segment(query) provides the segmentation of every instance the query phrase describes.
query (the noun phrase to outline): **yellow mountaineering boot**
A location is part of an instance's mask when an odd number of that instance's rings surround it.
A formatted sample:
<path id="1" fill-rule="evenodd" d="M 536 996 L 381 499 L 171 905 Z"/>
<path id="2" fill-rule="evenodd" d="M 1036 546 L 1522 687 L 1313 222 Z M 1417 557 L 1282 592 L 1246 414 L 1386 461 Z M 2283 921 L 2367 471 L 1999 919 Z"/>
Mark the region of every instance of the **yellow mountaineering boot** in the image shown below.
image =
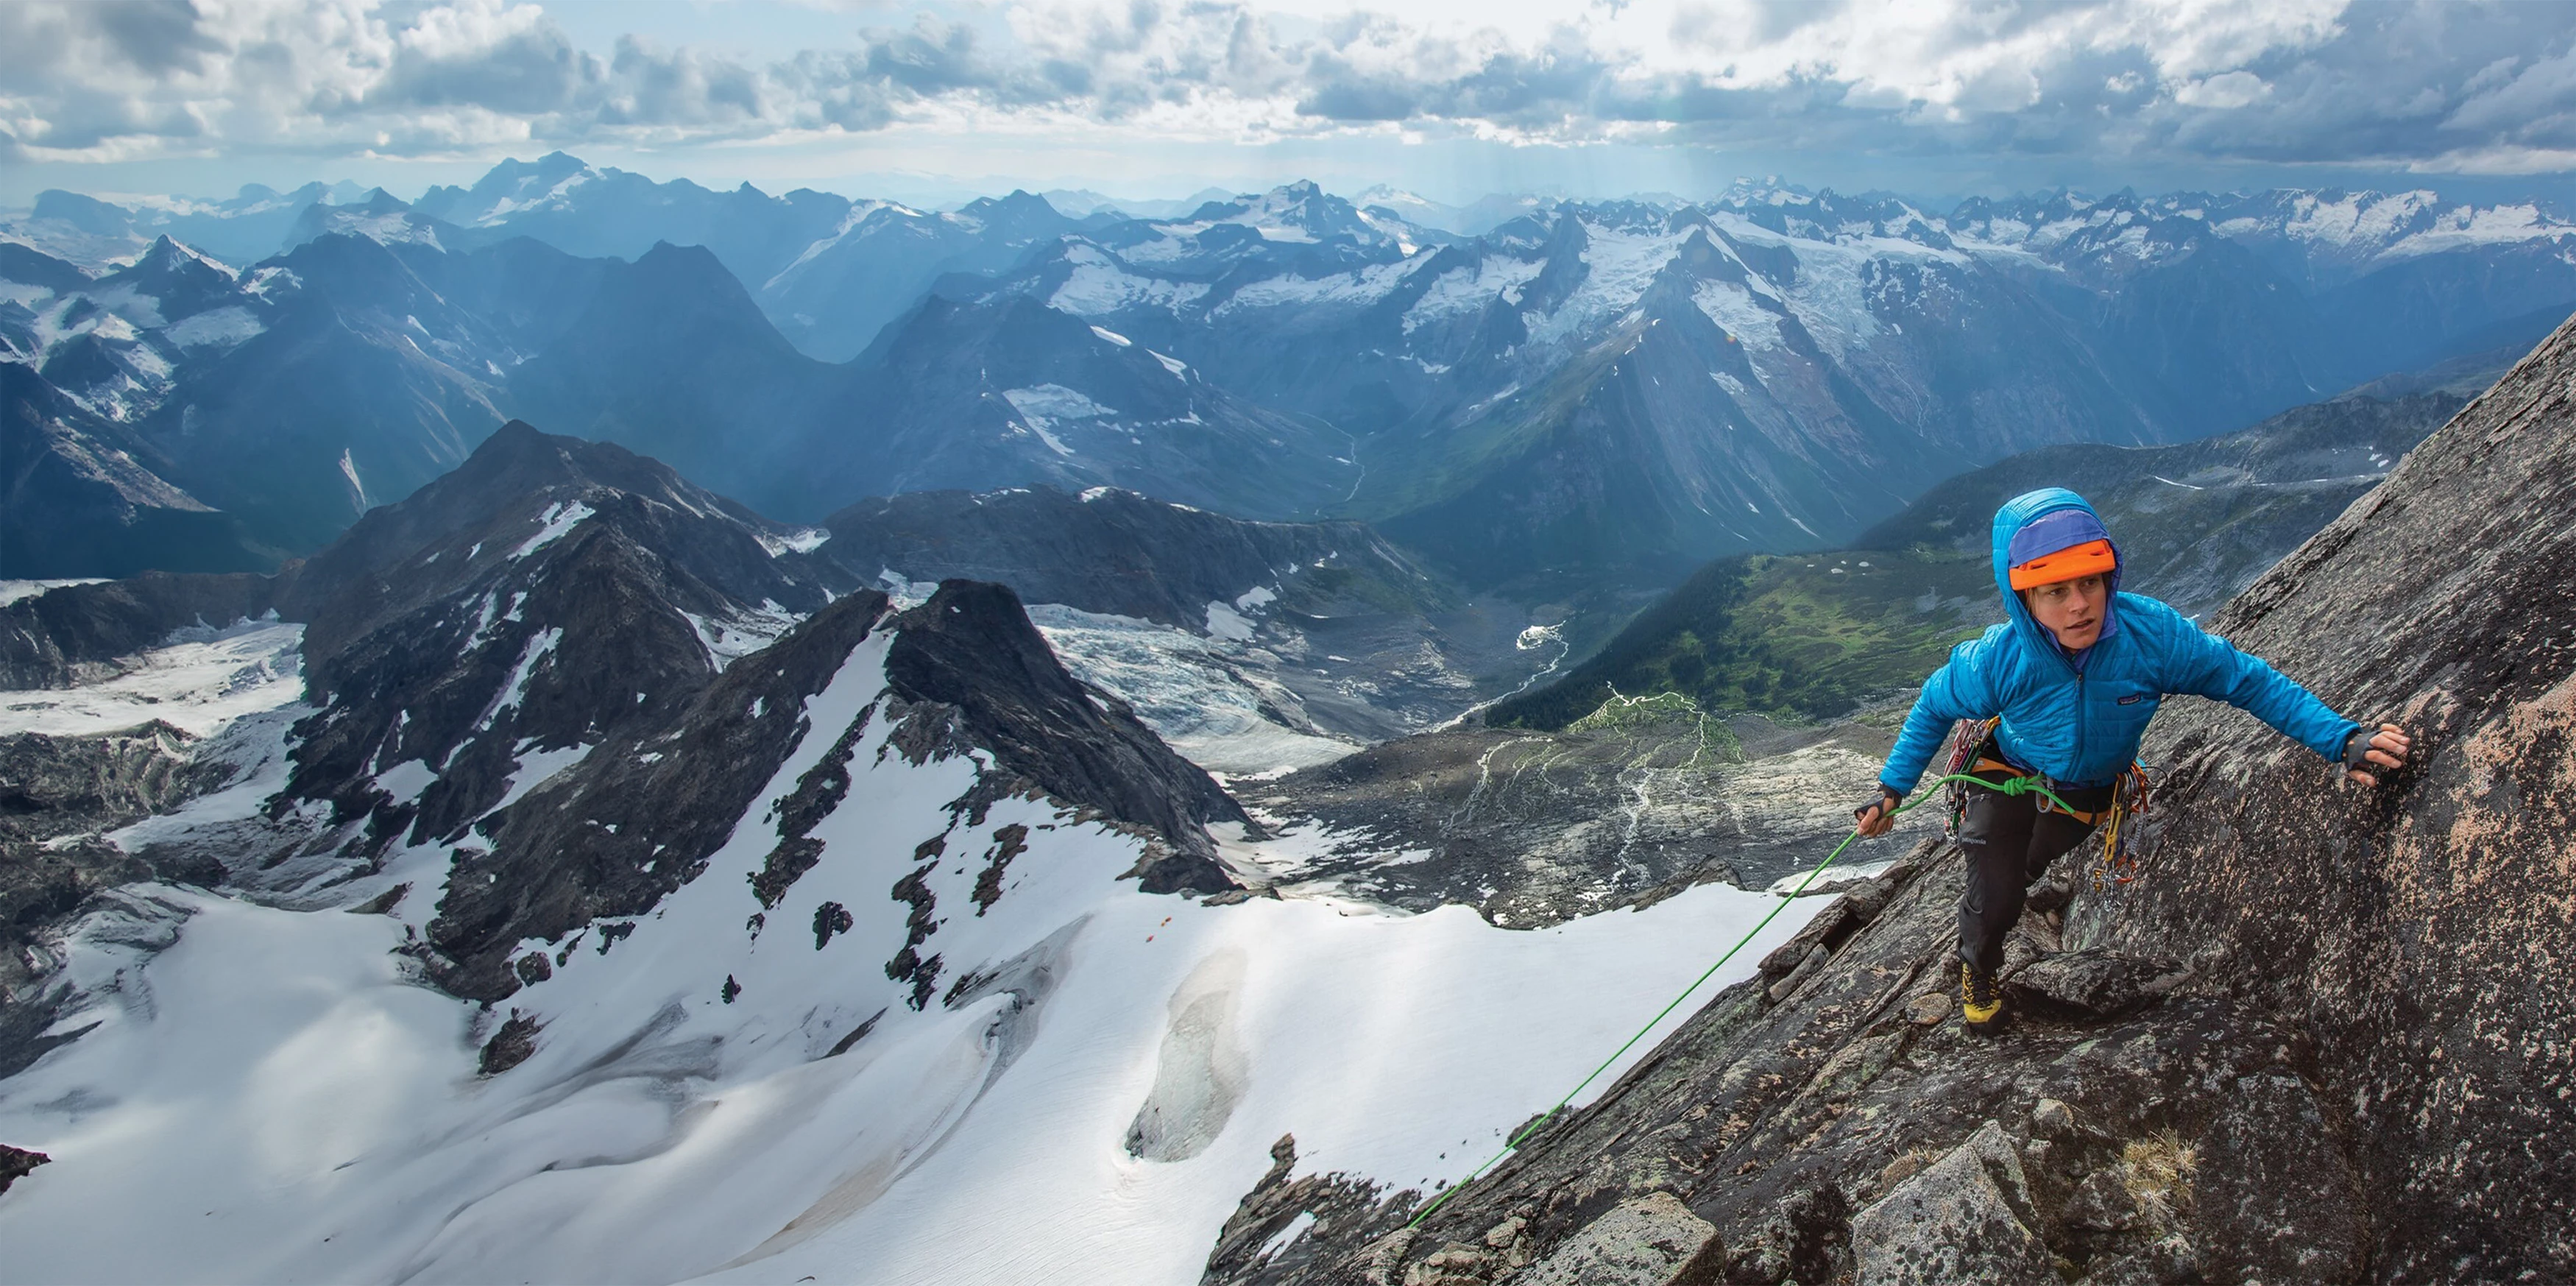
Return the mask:
<path id="1" fill-rule="evenodd" d="M 1963 961 L 1962 971 L 1961 1013 L 1968 1031 L 1975 1035 L 1991 1035 L 2000 1031 L 2004 1025 L 2003 1006 L 1994 976 Z"/>

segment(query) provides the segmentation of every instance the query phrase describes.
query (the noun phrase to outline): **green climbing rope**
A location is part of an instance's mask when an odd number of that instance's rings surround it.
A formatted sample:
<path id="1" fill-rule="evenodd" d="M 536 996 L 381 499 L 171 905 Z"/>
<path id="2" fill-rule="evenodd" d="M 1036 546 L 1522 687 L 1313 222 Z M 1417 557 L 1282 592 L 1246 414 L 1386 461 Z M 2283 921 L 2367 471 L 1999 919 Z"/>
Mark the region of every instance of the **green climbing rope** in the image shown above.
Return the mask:
<path id="1" fill-rule="evenodd" d="M 1469 1185 L 1531 1137 L 1729 961 L 1826 870 L 1830 868 L 1859 833 L 1857 826 L 1749 931 L 1641 1028 L 1538 1119 L 1514 1134 L 1503 1149 L 1426 1205 L 1406 1226 L 1415 1228 L 1450 1197 Z M 1969 783 L 2008 796 L 2042 794 L 2064 811 L 2075 811 L 2045 785 L 2041 776 L 2018 776 L 1997 782 L 1965 774 L 1947 774 L 1932 781 L 1911 801 L 1900 805 L 1890 816 L 1906 813 L 1932 797 L 1930 789 L 1953 781 Z"/>

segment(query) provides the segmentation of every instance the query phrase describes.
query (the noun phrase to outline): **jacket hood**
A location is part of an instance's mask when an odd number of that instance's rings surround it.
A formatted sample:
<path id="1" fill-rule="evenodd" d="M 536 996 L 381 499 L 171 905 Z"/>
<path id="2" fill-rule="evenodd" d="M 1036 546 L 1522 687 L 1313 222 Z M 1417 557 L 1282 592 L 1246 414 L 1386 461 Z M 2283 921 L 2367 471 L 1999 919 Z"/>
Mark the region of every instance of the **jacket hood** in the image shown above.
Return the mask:
<path id="1" fill-rule="evenodd" d="M 2065 488 L 2044 488 L 2017 495 L 2000 507 L 1993 521 L 1991 550 L 1994 579 L 2009 619 L 2026 642 L 2047 655 L 2061 653 L 2052 635 L 2035 621 L 2010 583 L 2014 539 L 2026 528 L 2048 515 L 2077 510 L 2099 524 L 2099 515 L 2083 497 Z M 2106 599 L 2103 626 L 2096 645 L 2113 637 L 2119 628 L 2116 600 L 2121 575 L 2119 550 L 2115 540 L 2112 545 L 2115 563 L 2109 582 L 2110 597 Z"/>

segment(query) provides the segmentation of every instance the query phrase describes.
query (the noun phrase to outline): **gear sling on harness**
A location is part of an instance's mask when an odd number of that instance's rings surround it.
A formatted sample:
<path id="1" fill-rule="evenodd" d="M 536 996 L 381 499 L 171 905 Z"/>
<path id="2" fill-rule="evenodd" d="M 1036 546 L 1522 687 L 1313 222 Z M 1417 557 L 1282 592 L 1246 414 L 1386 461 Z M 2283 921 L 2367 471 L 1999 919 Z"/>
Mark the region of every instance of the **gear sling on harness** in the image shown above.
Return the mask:
<path id="1" fill-rule="evenodd" d="M 2101 838 L 2088 875 L 2094 891 L 2131 884 L 2144 872 L 2129 847 L 2125 818 L 2149 812 L 2150 784 L 2143 766 L 2133 762 L 2114 780 L 2108 804 L 2094 811 L 2075 810 L 2053 791 L 2066 787 L 2012 764 L 1991 752 L 2000 717 L 1981 720 L 1962 719 L 1954 727 L 1952 751 L 1945 774 L 1949 816 L 1947 834 L 1956 839 L 1964 822 L 1971 781 L 2011 797 L 2044 783 L 2037 806 L 2040 811 L 2060 813 L 2087 827 L 2099 826 Z M 2006 773 L 2008 780 L 1994 783 L 1981 778 L 1984 773 Z"/>

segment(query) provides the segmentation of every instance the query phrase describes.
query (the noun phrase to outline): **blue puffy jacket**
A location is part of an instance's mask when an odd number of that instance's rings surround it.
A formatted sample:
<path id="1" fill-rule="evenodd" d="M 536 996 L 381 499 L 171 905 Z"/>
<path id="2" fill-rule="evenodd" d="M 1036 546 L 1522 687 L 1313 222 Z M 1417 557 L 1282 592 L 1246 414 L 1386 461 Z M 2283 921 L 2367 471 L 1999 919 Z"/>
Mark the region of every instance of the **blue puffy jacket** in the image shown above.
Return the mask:
<path id="1" fill-rule="evenodd" d="M 2009 551 L 2014 534 L 2043 514 L 2090 505 L 2070 490 L 2051 488 L 2016 496 L 1995 515 L 1992 542 L 1993 570 L 2009 619 L 1953 649 L 1949 660 L 1927 680 L 1881 773 L 1881 785 L 1901 795 L 1914 788 L 1955 720 L 2000 716 L 1997 747 L 2010 761 L 2074 787 L 2107 785 L 2132 762 L 2148 724 L 2166 694 L 2192 694 L 2229 702 L 2328 759 L 2339 759 L 2347 739 L 2358 727 L 2260 659 L 2241 652 L 2155 599 L 2117 591 L 2118 571 L 2111 578 L 2112 597 L 2098 641 L 2080 653 L 2068 654 L 2030 614 L 2009 583 Z"/>

